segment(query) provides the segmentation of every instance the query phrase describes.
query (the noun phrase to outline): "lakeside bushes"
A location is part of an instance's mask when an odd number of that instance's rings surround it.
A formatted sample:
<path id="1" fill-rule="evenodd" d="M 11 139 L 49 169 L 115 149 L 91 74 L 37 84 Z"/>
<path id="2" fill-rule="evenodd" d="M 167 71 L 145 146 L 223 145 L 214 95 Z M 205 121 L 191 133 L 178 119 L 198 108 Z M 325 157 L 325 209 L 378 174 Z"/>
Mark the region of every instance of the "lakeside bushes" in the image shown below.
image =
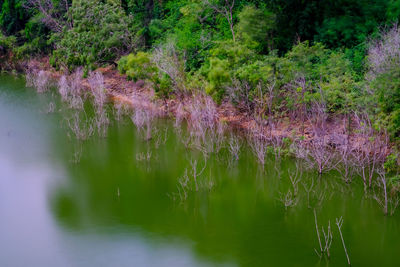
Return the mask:
<path id="1" fill-rule="evenodd" d="M 154 88 L 159 97 L 168 97 L 194 90 L 205 91 L 218 103 L 229 101 L 253 115 L 263 118 L 279 115 L 292 116 L 303 119 L 311 113 L 315 104 L 323 104 L 324 109 L 331 114 L 349 116 L 355 112 L 370 114 L 376 129 L 388 130 L 394 140 L 400 136 L 400 65 L 397 61 L 399 30 L 393 23 L 400 18 L 400 12 L 396 1 L 373 0 L 353 1 L 310 1 L 208 0 L 175 0 L 161 1 L 125 0 L 0 0 L 0 53 L 10 55 L 17 59 L 28 58 L 35 55 L 51 55 L 50 62 L 53 66 L 70 71 L 83 66 L 86 73 L 105 64 L 118 64 L 120 71 L 133 80 L 145 80 Z M 389 25 L 390 29 L 379 30 L 385 25 Z"/>

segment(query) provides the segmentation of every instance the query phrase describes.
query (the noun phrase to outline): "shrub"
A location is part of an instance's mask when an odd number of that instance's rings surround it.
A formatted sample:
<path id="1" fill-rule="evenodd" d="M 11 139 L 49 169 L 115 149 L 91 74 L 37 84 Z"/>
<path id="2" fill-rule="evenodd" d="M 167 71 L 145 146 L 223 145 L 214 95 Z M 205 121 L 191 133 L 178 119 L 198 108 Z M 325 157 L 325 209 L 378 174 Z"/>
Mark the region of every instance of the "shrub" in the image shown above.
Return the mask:
<path id="1" fill-rule="evenodd" d="M 258 9 L 253 6 L 245 6 L 242 10 L 238 15 L 239 21 L 236 28 L 240 38 L 248 44 L 249 46 L 254 48 L 259 51 L 265 51 L 272 47 L 272 31 L 275 26 L 275 15 L 269 11 L 265 11 Z"/>
<path id="2" fill-rule="evenodd" d="M 9 37 L 4 36 L 0 31 L 0 55 L 5 54 L 9 51 L 14 48 L 16 44 L 16 40 L 15 36 L 7 36 Z"/>
<path id="3" fill-rule="evenodd" d="M 366 78 L 368 82 L 367 93 L 378 97 L 378 105 L 379 119 L 387 124 L 387 127 L 393 137 L 400 137 L 400 52 L 400 28 L 396 25 L 386 32 L 382 32 L 380 38 L 372 41 L 369 48 L 368 55 L 368 71 Z"/>
<path id="4" fill-rule="evenodd" d="M 208 78 L 209 84 L 206 89 L 206 93 L 212 96 L 217 102 L 221 101 L 225 93 L 225 86 L 230 80 L 230 73 L 227 67 L 229 64 L 227 60 L 223 60 L 216 58 L 210 58 L 210 69 L 207 76 Z"/>
<path id="5" fill-rule="evenodd" d="M 169 40 L 165 43 L 155 48 L 153 52 L 151 60 L 157 68 L 159 73 L 159 78 L 165 81 L 169 79 L 171 84 L 170 91 L 173 91 L 177 93 L 182 93 L 188 90 L 187 85 L 187 79 L 185 69 L 186 63 L 185 59 L 179 51 L 178 51 L 174 40 Z"/>
<path id="6" fill-rule="evenodd" d="M 130 54 L 121 58 L 118 62 L 118 69 L 122 74 L 126 74 L 128 78 L 134 81 L 141 80 L 151 79 L 155 75 L 157 70 L 155 66 L 151 61 L 151 54 L 144 52 L 139 52 L 136 54 Z"/>
<path id="7" fill-rule="evenodd" d="M 208 79 L 208 84 L 205 91 L 214 98 L 217 102 L 221 102 L 222 98 L 226 95 L 226 87 L 230 85 L 235 70 L 251 61 L 256 59 L 256 55 L 254 51 L 243 44 L 230 40 L 228 41 L 218 42 L 217 46 L 210 51 L 210 56 L 207 62 L 199 71 Z"/>
<path id="8" fill-rule="evenodd" d="M 53 35 L 51 40 L 55 41 L 56 49 L 53 54 L 53 60 L 58 66 L 63 65 L 72 69 L 79 66 L 85 66 L 93 69 L 97 63 L 112 63 L 116 58 L 130 49 L 133 43 L 133 38 L 129 28 L 129 20 L 120 5 L 112 1 L 88 0 L 75 0 L 72 4 L 70 11 L 72 15 L 73 27 L 70 29 L 65 29 L 62 33 Z"/>
<path id="9" fill-rule="evenodd" d="M 139 52 L 136 54 L 131 54 L 122 57 L 118 62 L 118 69 L 122 74 L 126 74 L 128 79 L 130 79 L 134 81 L 143 80 L 151 83 L 152 86 L 158 96 L 164 98 L 168 97 L 172 87 L 171 79 L 167 75 L 160 73 L 157 67 L 152 61 L 152 55 L 148 53 L 144 52 Z"/>

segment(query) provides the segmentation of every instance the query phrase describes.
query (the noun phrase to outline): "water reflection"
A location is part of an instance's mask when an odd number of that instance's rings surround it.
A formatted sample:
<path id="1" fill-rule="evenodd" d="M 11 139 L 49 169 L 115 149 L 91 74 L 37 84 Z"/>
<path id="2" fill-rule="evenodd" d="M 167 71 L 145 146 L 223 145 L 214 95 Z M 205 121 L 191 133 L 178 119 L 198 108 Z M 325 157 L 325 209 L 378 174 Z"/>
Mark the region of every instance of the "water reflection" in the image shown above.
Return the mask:
<path id="1" fill-rule="evenodd" d="M 279 198 L 295 188 L 288 174 L 296 170 L 293 160 L 281 160 L 278 171 L 270 159 L 261 171 L 249 149 L 243 149 L 237 162 L 231 165 L 228 152 L 223 150 L 218 156 L 210 153 L 206 167 L 198 179 L 198 185 L 212 183 L 213 187 L 201 186 L 196 190 L 191 183 L 185 201 L 175 201 L 173 195 L 178 192 L 179 180 L 196 158 L 201 166 L 203 155 L 181 144 L 181 138 L 169 127 L 166 143 L 157 143 L 157 137 L 145 142 L 137 133 L 131 123 L 119 123 L 111 126 L 106 138 L 95 137 L 78 143 L 68 138 L 65 129 L 60 128 L 64 113 L 43 114 L 40 110 L 48 100 L 46 95 L 37 96 L 25 89 L 21 81 L 4 77 L 0 79 L 0 122 L 3 126 L 0 131 L 0 237 L 0 266 L 25 266 L 27 261 L 33 266 L 154 266 L 238 265 L 243 266 L 302 266 L 319 265 L 342 266 L 347 262 L 337 232 L 333 231 L 333 241 L 329 264 L 315 255 L 314 248 L 318 247 L 315 231 L 313 209 L 316 208 L 319 224 L 326 226 L 329 220 L 333 223 L 337 217 L 344 216 L 343 232 L 352 263 L 356 266 L 392 266 L 399 261 L 399 217 L 385 218 L 373 200 L 364 198 L 362 186 L 349 187 L 331 174 L 318 177 L 307 174 L 298 183 L 298 205 L 285 207 Z M 72 160 L 77 148 L 81 151 L 77 162 Z M 159 132 L 164 132 L 166 124 L 161 124 Z M 55 100 L 57 112 L 60 107 Z"/>
<path id="2" fill-rule="evenodd" d="M 73 174 L 81 172 L 80 168 L 66 159 L 70 156 L 71 144 L 63 130 L 59 128 L 60 117 L 57 113 L 45 116 L 41 110 L 41 99 L 24 88 L 22 81 L 7 77 L 0 77 L 0 122 L 2 126 L 0 133 L 0 266 L 83 266 L 194 266 L 208 265 L 207 262 L 194 258 L 191 252 L 191 242 L 169 238 L 164 240 L 148 235 L 132 226 L 126 227 L 110 217 L 109 223 L 104 223 L 104 218 L 111 216 L 107 201 L 100 201 L 93 212 L 86 212 L 91 209 L 84 208 L 90 195 L 97 195 L 92 189 L 85 187 L 86 181 L 76 184 L 81 176 Z M 109 199 L 111 207 L 116 199 L 114 190 L 111 198 Z M 102 215 L 95 215 L 100 211 Z"/>

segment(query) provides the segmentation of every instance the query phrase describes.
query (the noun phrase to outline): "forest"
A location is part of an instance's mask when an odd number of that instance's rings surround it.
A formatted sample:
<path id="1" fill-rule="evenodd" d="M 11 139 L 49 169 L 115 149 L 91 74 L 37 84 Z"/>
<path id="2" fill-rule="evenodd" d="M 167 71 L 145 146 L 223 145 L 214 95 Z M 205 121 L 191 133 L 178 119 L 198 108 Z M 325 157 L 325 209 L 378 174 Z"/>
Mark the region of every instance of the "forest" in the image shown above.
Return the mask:
<path id="1" fill-rule="evenodd" d="M 317 126 L 319 119 L 338 118 L 345 123 L 344 130 L 347 134 L 356 132 L 360 126 L 369 125 L 367 138 L 373 139 L 377 136 L 389 138 L 392 145 L 397 144 L 400 137 L 400 28 L 397 23 L 400 16 L 400 2 L 395 0 L 266 0 L 158 0 L 0 0 L 0 54 L 2 68 L 9 68 L 33 58 L 47 57 L 50 65 L 60 72 L 71 73 L 81 68 L 83 77 L 88 77 L 90 73 L 100 67 L 114 66 L 131 81 L 140 81 L 151 87 L 159 99 L 178 99 L 188 94 L 203 93 L 211 97 L 217 104 L 230 103 L 242 112 L 271 127 L 277 119 L 287 118 L 304 123 L 311 119 Z M 387 168 L 397 174 L 397 150 L 395 145 L 390 155 L 384 155 L 388 160 Z"/>

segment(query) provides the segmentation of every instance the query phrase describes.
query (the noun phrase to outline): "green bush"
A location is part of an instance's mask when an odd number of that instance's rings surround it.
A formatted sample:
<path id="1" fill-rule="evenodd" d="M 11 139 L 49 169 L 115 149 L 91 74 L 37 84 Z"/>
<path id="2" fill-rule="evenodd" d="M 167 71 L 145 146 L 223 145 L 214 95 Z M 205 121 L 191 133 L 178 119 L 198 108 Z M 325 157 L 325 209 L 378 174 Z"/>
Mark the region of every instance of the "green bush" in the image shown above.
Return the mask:
<path id="1" fill-rule="evenodd" d="M 16 45 L 16 37 L 14 36 L 4 36 L 0 31 L 0 53 L 5 53 L 11 49 L 13 49 Z"/>
<path id="2" fill-rule="evenodd" d="M 222 60 L 218 58 L 210 58 L 210 69 L 207 76 L 208 78 L 209 84 L 206 88 L 206 93 L 212 96 L 217 102 L 221 101 L 225 93 L 225 86 L 230 80 L 230 73 L 227 67 L 229 65 L 228 60 Z"/>
<path id="3" fill-rule="evenodd" d="M 208 84 L 205 91 L 212 96 L 219 103 L 226 94 L 226 86 L 229 86 L 236 70 L 251 61 L 256 59 L 256 52 L 245 45 L 238 42 L 234 42 L 231 40 L 218 42 L 217 46 L 210 51 L 210 56 L 207 61 L 207 62 L 199 71 L 207 78 Z"/>
<path id="4" fill-rule="evenodd" d="M 72 15 L 73 27 L 70 29 L 66 29 L 60 34 L 54 34 L 52 38 L 56 45 L 56 49 L 53 54 L 53 61 L 59 66 L 63 65 L 70 69 L 80 66 L 85 66 L 89 68 L 94 68 L 97 64 L 111 63 L 122 54 L 131 49 L 133 42 L 133 36 L 129 29 L 129 20 L 121 6 L 113 1 L 87 0 L 74 0 L 71 7 L 70 11 Z"/>
<path id="5" fill-rule="evenodd" d="M 275 27 L 275 22 L 276 16 L 271 12 L 267 10 L 261 10 L 251 5 L 249 6 L 245 6 L 242 10 L 238 15 L 239 21 L 236 27 L 239 36 L 248 46 L 253 48 L 258 51 L 268 51 L 268 48 L 271 48 L 273 43 L 272 32 Z"/>
<path id="6" fill-rule="evenodd" d="M 172 87 L 171 79 L 167 76 L 160 73 L 155 65 L 151 60 L 151 54 L 146 52 L 139 52 L 136 54 L 131 54 L 122 57 L 118 62 L 118 69 L 122 74 L 126 74 L 128 79 L 135 81 L 142 80 L 150 83 L 158 96 L 164 98 L 168 97 Z"/>
<path id="7" fill-rule="evenodd" d="M 141 80 L 151 79 L 156 73 L 157 69 L 151 61 L 150 54 L 145 52 L 139 52 L 136 54 L 130 54 L 121 58 L 118 62 L 118 69 L 122 74 L 126 74 L 128 78 L 134 81 Z"/>

